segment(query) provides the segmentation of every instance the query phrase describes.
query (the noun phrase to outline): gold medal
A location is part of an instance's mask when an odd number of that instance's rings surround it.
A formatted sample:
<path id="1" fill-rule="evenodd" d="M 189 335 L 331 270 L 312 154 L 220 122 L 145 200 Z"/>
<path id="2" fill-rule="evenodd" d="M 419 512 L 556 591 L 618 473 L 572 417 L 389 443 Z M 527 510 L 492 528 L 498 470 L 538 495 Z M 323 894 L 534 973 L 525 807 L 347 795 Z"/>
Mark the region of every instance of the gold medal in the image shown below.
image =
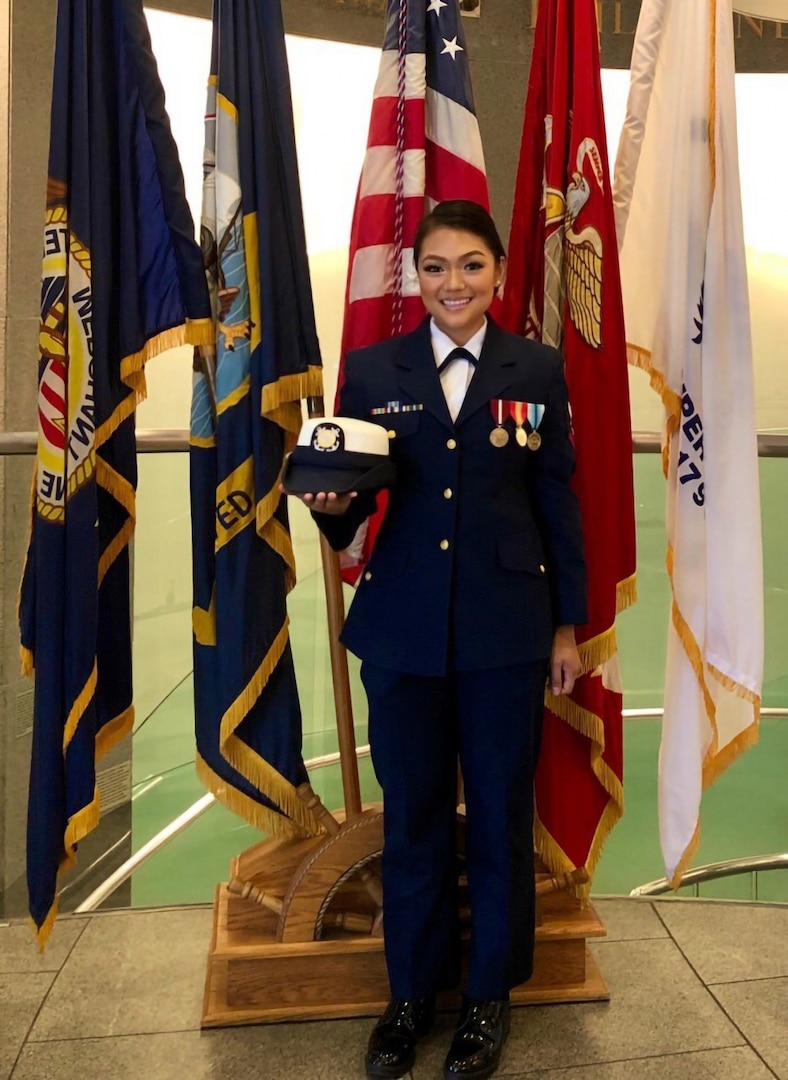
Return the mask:
<path id="1" fill-rule="evenodd" d="M 505 428 L 500 426 L 493 429 L 489 436 L 491 444 L 495 447 L 500 448 L 505 446 L 509 440 L 509 435 Z"/>
<path id="2" fill-rule="evenodd" d="M 520 424 L 516 431 L 516 441 L 520 447 L 525 447 L 528 442 L 528 437 L 524 428 Z"/>
<path id="3" fill-rule="evenodd" d="M 541 435 L 536 431 L 532 431 L 527 438 L 527 444 L 528 448 L 535 451 L 541 446 Z"/>

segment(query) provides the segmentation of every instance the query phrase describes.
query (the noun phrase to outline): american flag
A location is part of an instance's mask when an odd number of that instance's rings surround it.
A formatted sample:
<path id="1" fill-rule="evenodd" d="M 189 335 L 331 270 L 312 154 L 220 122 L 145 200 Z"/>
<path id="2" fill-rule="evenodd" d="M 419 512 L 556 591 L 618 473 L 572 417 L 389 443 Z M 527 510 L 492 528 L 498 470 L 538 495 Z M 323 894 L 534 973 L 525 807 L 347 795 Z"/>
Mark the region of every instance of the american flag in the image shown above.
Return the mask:
<path id="1" fill-rule="evenodd" d="M 342 354 L 413 329 L 424 315 L 413 260 L 413 239 L 419 220 L 439 201 L 454 198 L 469 198 L 487 207 L 489 201 L 482 146 L 474 105 L 465 39 L 456 0 L 389 0 L 382 57 L 374 95 L 367 147 L 352 224 Z"/>
<path id="2" fill-rule="evenodd" d="M 418 222 L 437 202 L 460 197 L 490 207 L 481 139 L 474 106 L 466 44 L 457 0 L 389 0 L 381 64 L 374 93 L 366 154 L 353 215 L 339 379 L 342 386 L 345 356 L 348 352 L 412 330 L 424 316 L 413 257 L 413 241 Z M 368 539 L 377 532 L 373 520 Z M 346 561 L 358 563 L 358 555 Z"/>

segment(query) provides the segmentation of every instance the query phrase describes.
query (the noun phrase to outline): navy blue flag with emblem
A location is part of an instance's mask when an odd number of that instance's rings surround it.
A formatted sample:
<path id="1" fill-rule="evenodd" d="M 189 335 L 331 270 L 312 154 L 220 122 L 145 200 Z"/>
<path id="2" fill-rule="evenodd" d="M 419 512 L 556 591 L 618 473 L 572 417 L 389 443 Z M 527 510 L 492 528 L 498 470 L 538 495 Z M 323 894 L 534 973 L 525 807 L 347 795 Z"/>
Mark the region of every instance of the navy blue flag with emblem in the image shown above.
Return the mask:
<path id="1" fill-rule="evenodd" d="M 129 561 L 128 545 L 134 531 L 136 477 L 134 411 L 145 390 L 143 366 L 148 358 L 174 345 L 212 340 L 210 300 L 140 0 L 59 0 L 41 298 L 37 453 L 30 542 L 19 600 L 23 670 L 35 675 L 35 711 L 28 819 L 28 882 L 31 914 L 42 948 L 57 914 L 57 873 L 73 864 L 77 844 L 98 824 L 100 808 L 95 766 L 97 759 L 129 731 L 133 725 Z"/>
<path id="2" fill-rule="evenodd" d="M 213 51 L 208 93 L 202 244 L 217 326 L 215 350 L 204 350 L 194 386 L 191 432 L 191 469 L 194 587 L 194 667 L 197 770 L 204 783 L 222 802 L 257 827 L 273 832 L 318 831 L 314 818 L 295 792 L 306 776 L 302 758 L 301 716 L 289 639 L 286 598 L 296 579 L 286 504 L 277 487 L 284 454 L 293 445 L 301 423 L 301 397 L 322 395 L 322 372 L 308 268 L 283 24 L 279 0 L 215 0 Z"/>

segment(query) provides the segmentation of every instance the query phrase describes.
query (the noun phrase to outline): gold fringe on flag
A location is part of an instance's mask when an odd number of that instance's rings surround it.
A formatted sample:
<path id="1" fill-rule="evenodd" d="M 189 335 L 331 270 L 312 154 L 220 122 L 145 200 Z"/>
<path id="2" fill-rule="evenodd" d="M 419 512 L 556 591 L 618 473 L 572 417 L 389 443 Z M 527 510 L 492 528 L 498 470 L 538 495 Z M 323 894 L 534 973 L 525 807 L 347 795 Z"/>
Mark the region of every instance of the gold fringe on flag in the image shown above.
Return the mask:
<path id="1" fill-rule="evenodd" d="M 98 826 L 100 815 L 100 794 L 96 786 L 92 801 L 69 820 L 64 836 L 64 855 L 58 869 L 58 876 L 70 869 L 75 863 L 76 845 Z M 31 918 L 29 921 L 36 939 L 39 952 L 43 953 L 53 929 L 59 911 L 59 902 L 57 894 L 40 928 Z"/>
<path id="2" fill-rule="evenodd" d="M 134 723 L 135 713 L 133 704 L 102 727 L 97 736 L 96 743 L 96 762 L 100 761 L 115 745 L 132 732 Z"/>
<path id="3" fill-rule="evenodd" d="M 577 646 L 581 664 L 581 675 L 594 670 L 614 655 L 617 651 L 617 640 L 615 623 L 600 634 L 584 642 L 580 642 Z M 634 603 L 637 598 L 637 578 L 635 573 L 616 585 L 616 616 Z"/>
<path id="4" fill-rule="evenodd" d="M 761 711 L 758 705 L 758 717 L 734 739 L 720 751 L 715 748 L 714 753 L 708 752 L 703 762 L 702 779 L 702 786 L 704 791 L 746 750 L 759 743 L 759 734 L 757 720 Z"/>
<path id="5" fill-rule="evenodd" d="M 37 946 L 39 953 L 43 953 L 53 929 L 58 913 L 58 906 L 57 899 L 50 909 L 40 929 L 31 917 L 28 921 L 30 926 L 36 939 Z"/>
<path id="6" fill-rule="evenodd" d="M 221 752 L 230 765 L 273 802 L 307 834 L 316 835 L 321 831 L 313 814 L 297 796 L 295 787 L 291 784 L 275 769 L 234 733 L 247 716 L 259 698 L 281 658 L 288 642 L 288 620 L 286 620 L 273 642 L 267 654 L 247 685 L 223 716 L 220 725 L 219 739 Z"/>
<path id="7" fill-rule="evenodd" d="M 673 874 L 668 880 L 670 887 L 675 891 L 680 887 L 684 875 L 694 859 L 698 849 L 700 838 L 700 825 L 697 823 L 693 835 L 686 849 L 678 863 Z"/>
<path id="8" fill-rule="evenodd" d="M 636 602 L 637 598 L 637 575 L 633 574 L 628 578 L 617 584 L 616 595 L 616 616 Z"/>
<path id="9" fill-rule="evenodd" d="M 296 572 L 294 552 L 290 535 L 283 525 L 277 519 L 272 517 L 258 530 L 260 537 L 274 550 L 278 553 L 285 563 L 286 590 L 288 594 L 296 585 Z"/>
<path id="10" fill-rule="evenodd" d="M 302 414 L 300 402 L 289 402 L 276 407 L 269 412 L 260 412 L 263 417 L 276 424 L 283 431 L 285 438 L 285 452 L 293 448 L 302 424 Z"/>
<path id="11" fill-rule="evenodd" d="M 187 320 L 183 324 L 164 330 L 148 339 L 140 350 L 122 359 L 120 370 L 122 381 L 133 388 L 135 384 L 134 380 L 141 372 L 147 362 L 165 351 L 185 345 L 202 346 L 210 346 L 215 344 L 215 325 L 212 319 Z"/>
<path id="12" fill-rule="evenodd" d="M 34 675 L 35 671 L 34 655 L 32 651 L 24 646 L 20 644 L 20 661 L 21 673 L 23 677 L 29 677 Z"/>
<path id="13" fill-rule="evenodd" d="M 94 659 L 94 664 L 90 675 L 84 687 L 72 705 L 64 728 L 63 741 L 63 752 L 65 753 L 69 746 L 78 727 L 79 723 L 95 693 L 97 682 L 97 663 Z"/>
<path id="14" fill-rule="evenodd" d="M 534 824 L 534 842 L 536 851 L 552 874 L 566 874 L 578 868 L 566 854 L 552 835 L 546 828 L 537 814 Z M 572 890 L 577 893 L 577 886 Z"/>
<path id="15" fill-rule="evenodd" d="M 322 368 L 318 366 L 309 366 L 306 372 L 282 376 L 277 381 L 267 385 L 263 388 L 261 398 L 261 414 L 267 417 L 282 405 L 299 402 L 305 397 L 323 397 L 323 385 Z"/>
<path id="16" fill-rule="evenodd" d="M 581 666 L 581 674 L 586 674 L 594 670 L 614 655 L 617 651 L 616 629 L 614 625 L 597 636 L 577 645 Z"/>
<path id="17" fill-rule="evenodd" d="M 681 413 L 681 397 L 667 384 L 664 374 L 653 366 L 651 352 L 641 347 L 627 342 L 627 359 L 631 366 L 635 366 L 647 372 L 651 386 L 659 396 L 666 411 L 666 436 L 663 442 L 662 455 L 663 473 L 667 479 L 669 468 L 669 446 L 671 437 L 678 429 Z"/>
<path id="18" fill-rule="evenodd" d="M 193 607 L 192 616 L 193 633 L 197 642 L 202 645 L 213 646 L 217 645 L 216 630 L 215 601 L 215 584 L 214 584 L 208 609 L 206 610 L 197 606 Z"/>
<path id="19" fill-rule="evenodd" d="M 96 449 L 103 445 L 146 397 L 146 385 L 144 367 L 147 361 L 171 349 L 187 345 L 215 345 L 215 327 L 212 319 L 187 320 L 184 324 L 163 331 L 151 337 L 140 350 L 123 358 L 120 365 L 121 380 L 130 388 L 130 393 L 116 408 L 113 413 L 96 431 L 94 445 Z"/>
<path id="20" fill-rule="evenodd" d="M 29 507 L 25 562 L 17 594 L 17 626 L 21 621 L 22 583 L 25 578 L 32 540 L 34 513 L 37 497 L 37 485 L 38 465 L 36 460 L 32 472 L 29 500 Z M 35 660 L 33 651 L 20 644 L 20 668 L 22 677 L 33 677 L 35 669 Z"/>
<path id="21" fill-rule="evenodd" d="M 251 377 L 249 375 L 229 393 L 217 403 L 217 415 L 221 415 L 234 406 L 250 393 L 251 385 Z M 215 445 L 215 436 L 214 441 L 213 445 Z"/>
<path id="22" fill-rule="evenodd" d="M 623 812 L 624 794 L 622 783 L 603 758 L 605 747 L 605 735 L 603 722 L 600 717 L 579 705 L 567 695 L 555 696 L 548 692 L 545 697 L 546 707 L 576 731 L 591 741 L 591 763 L 594 774 L 601 785 Z"/>
<path id="23" fill-rule="evenodd" d="M 77 845 L 98 826 L 100 818 L 100 790 L 95 786 L 92 801 L 69 819 L 64 835 L 64 852 L 58 871 L 58 877 L 75 865 Z M 96 763 L 123 738 L 132 731 L 134 720 L 134 710 L 132 705 L 101 728 L 96 740 L 95 759 Z M 35 934 L 39 952 L 43 952 L 54 926 L 58 912 L 58 899 L 57 895 L 40 929 L 30 918 L 29 922 Z M 67 745 L 64 738 L 64 752 Z"/>
<path id="24" fill-rule="evenodd" d="M 228 784 L 212 770 L 199 753 L 196 753 L 195 765 L 197 774 L 204 786 L 228 809 L 246 821 L 261 832 L 286 838 L 300 839 L 312 834 L 307 833 L 287 818 L 254 800 L 236 788 Z"/>
<path id="25" fill-rule="evenodd" d="M 757 709 L 760 714 L 761 697 L 755 692 L 749 689 L 744 685 L 737 682 L 714 665 L 708 662 L 706 667 L 716 680 L 728 690 L 737 696 L 751 702 Z"/>
<path id="26" fill-rule="evenodd" d="M 94 442 L 94 449 L 98 449 L 106 443 L 120 426 L 135 412 L 137 405 L 145 399 L 144 387 L 140 388 L 139 383 L 135 390 L 131 390 L 115 409 L 109 418 L 96 430 Z"/>

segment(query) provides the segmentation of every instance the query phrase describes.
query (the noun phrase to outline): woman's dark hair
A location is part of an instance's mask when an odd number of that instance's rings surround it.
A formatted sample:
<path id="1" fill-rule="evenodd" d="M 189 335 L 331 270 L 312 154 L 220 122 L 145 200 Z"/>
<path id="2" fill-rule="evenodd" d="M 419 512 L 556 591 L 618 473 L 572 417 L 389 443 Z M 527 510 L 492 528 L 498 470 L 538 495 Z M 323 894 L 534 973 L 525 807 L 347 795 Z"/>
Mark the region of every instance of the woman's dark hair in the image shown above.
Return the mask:
<path id="1" fill-rule="evenodd" d="M 480 205 L 469 200 L 455 199 L 441 202 L 420 221 L 416 231 L 414 243 L 414 260 L 417 266 L 424 241 L 433 232 L 441 228 L 447 228 L 470 233 L 482 239 L 498 261 L 505 257 L 506 253 L 494 222 L 489 213 Z"/>

